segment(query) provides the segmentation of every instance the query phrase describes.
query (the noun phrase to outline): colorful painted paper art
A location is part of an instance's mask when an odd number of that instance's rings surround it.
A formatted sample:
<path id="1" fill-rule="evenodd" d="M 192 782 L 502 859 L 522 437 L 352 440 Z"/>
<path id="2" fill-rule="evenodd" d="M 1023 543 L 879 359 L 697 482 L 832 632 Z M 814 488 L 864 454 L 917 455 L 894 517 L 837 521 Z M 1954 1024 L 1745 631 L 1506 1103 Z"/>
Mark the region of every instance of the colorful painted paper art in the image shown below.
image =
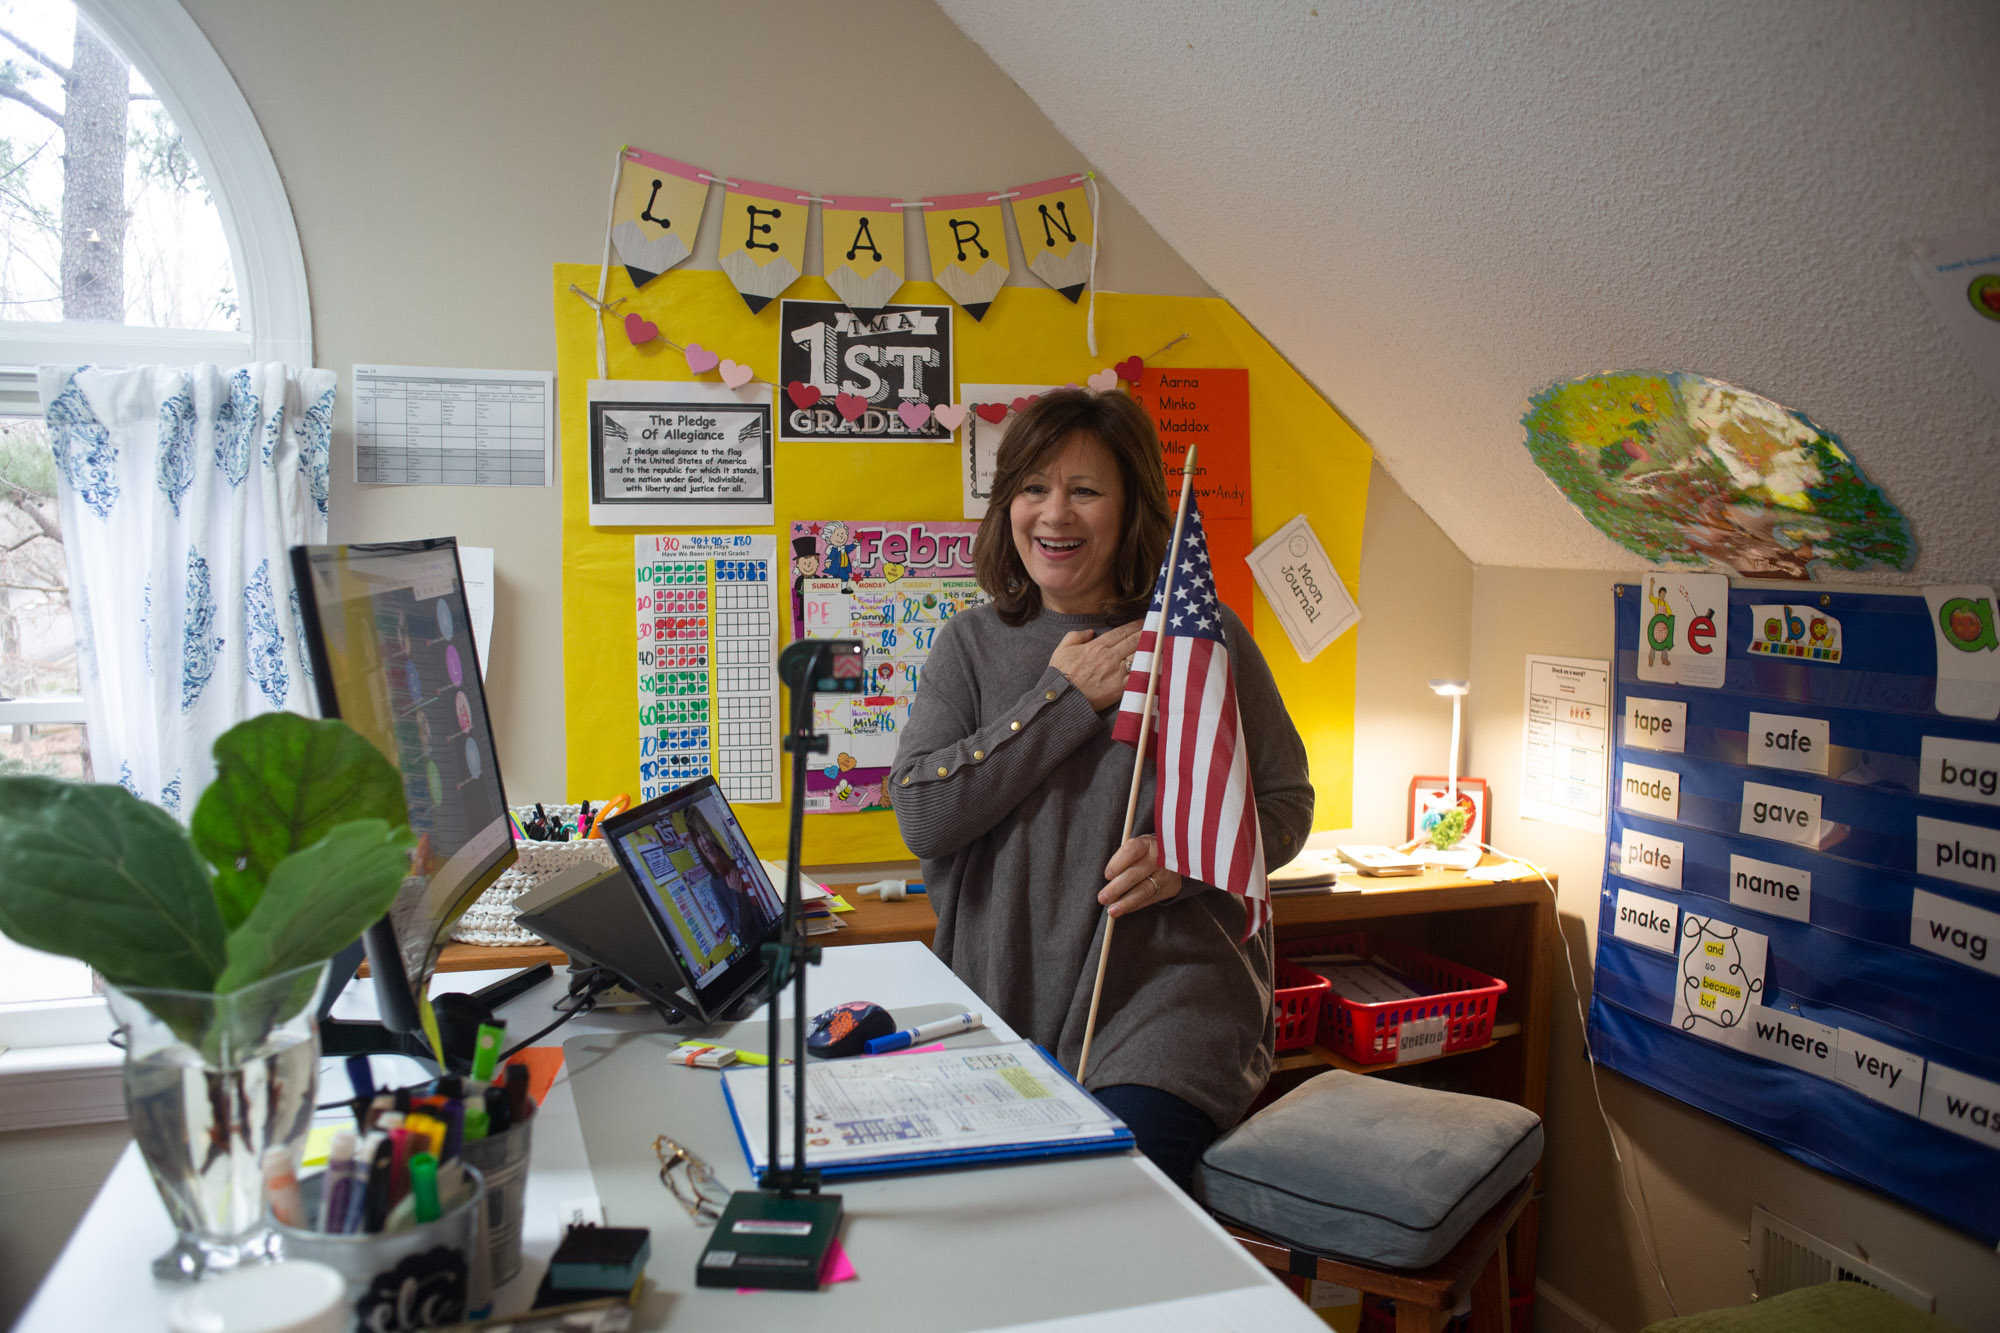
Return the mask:
<path id="1" fill-rule="evenodd" d="M 1080 298 L 1090 279 L 1095 240 L 1093 215 L 1082 185 L 1088 177 L 1078 173 L 1011 189 L 1016 226 L 1030 271 L 1074 303 Z"/>
<path id="2" fill-rule="evenodd" d="M 802 275 L 810 195 L 798 190 L 746 181 L 729 181 L 726 188 L 719 247 L 720 265 L 754 314 L 760 312 Z"/>
<path id="3" fill-rule="evenodd" d="M 935 283 L 976 320 L 981 319 L 1009 275 L 1008 254 L 1001 211 L 993 196 L 980 194 L 941 197 L 928 201 L 923 215 Z"/>
<path id="4" fill-rule="evenodd" d="M 905 266 L 904 218 L 894 199 L 845 196 L 834 196 L 821 204 L 823 270 L 826 280 L 843 302 L 865 318 L 887 305 L 904 282 Z"/>
<path id="5" fill-rule="evenodd" d="M 1833 436 L 1799 413 L 1747 390 L 1693 373 L 1632 371 L 1597 375 L 1554 385 L 1533 396 L 1523 420 L 1529 452 L 1547 476 L 1591 523 L 1625 548 L 1653 563 L 1696 565 L 1711 562 L 1743 576 L 1810 579 L 1827 570 L 1911 567 L 1917 547 L 1907 521 Z"/>
<path id="6" fill-rule="evenodd" d="M 623 150 L 621 169 L 613 203 L 611 239 L 619 263 L 625 267 L 635 288 L 678 265 L 691 254 L 710 183 L 698 168 L 629 146 Z"/>

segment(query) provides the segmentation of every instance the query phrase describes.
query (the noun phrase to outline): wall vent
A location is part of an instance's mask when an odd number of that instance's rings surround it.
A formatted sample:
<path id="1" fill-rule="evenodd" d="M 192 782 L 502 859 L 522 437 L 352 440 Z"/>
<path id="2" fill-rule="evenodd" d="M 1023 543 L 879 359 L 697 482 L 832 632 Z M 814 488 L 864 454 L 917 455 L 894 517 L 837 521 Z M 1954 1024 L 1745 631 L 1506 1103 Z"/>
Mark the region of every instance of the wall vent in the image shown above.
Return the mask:
<path id="1" fill-rule="evenodd" d="M 1836 1280 L 1859 1282 L 1881 1290 L 1918 1309 L 1934 1313 L 1934 1297 L 1758 1207 L 1753 1207 L 1749 1240 L 1754 1298 L 1760 1300 L 1791 1290 Z"/>

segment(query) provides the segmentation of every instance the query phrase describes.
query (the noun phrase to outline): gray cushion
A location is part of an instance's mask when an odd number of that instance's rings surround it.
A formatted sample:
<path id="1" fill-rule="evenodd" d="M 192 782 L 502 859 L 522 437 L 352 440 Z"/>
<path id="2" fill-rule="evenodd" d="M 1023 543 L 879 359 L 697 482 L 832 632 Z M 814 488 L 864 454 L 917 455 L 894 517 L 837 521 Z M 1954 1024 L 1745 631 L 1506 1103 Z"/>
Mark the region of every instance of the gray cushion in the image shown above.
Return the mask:
<path id="1" fill-rule="evenodd" d="M 1539 1160 L 1544 1139 L 1537 1115 L 1513 1103 L 1397 1083 L 1383 1078 L 1332 1070 L 1305 1083 L 1220 1138 L 1206 1151 L 1194 1174 L 1194 1193 L 1217 1214 L 1290 1247 L 1373 1266 L 1418 1269 L 1442 1259 L 1478 1219 L 1524 1179 Z"/>

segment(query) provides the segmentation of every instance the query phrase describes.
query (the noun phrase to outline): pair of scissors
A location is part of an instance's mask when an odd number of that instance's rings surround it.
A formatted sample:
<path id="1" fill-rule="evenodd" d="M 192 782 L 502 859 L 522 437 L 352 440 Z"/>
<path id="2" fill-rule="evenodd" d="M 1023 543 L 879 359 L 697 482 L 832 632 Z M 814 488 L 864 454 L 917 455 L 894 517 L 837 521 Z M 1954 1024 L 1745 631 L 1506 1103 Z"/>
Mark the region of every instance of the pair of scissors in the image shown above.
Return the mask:
<path id="1" fill-rule="evenodd" d="M 621 793 L 613 799 L 604 803 L 596 813 L 591 823 L 587 838 L 598 839 L 603 838 L 602 825 L 607 819 L 629 808 L 631 804 L 629 794 Z"/>

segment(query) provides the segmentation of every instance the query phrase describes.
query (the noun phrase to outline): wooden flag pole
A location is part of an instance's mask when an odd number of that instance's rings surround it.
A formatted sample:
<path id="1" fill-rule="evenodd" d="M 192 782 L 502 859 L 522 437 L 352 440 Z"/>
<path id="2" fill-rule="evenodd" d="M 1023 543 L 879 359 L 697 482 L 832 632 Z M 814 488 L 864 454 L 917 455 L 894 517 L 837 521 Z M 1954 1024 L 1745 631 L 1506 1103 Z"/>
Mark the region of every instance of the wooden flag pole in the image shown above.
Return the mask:
<path id="1" fill-rule="evenodd" d="M 1159 621 L 1149 665 L 1147 685 L 1120 846 L 1131 839 L 1137 811 L 1150 731 L 1154 713 L 1167 613 L 1171 608 L 1175 570 L 1169 561 L 1166 571 Z M 1080 1084 L 1087 1070 L 1116 918 L 1107 915 L 1077 1074 Z M 1168 556 L 1178 552 L 1191 494 L 1191 485 L 1198 445 L 1190 444 L 1184 461 L 1183 484 Z"/>

